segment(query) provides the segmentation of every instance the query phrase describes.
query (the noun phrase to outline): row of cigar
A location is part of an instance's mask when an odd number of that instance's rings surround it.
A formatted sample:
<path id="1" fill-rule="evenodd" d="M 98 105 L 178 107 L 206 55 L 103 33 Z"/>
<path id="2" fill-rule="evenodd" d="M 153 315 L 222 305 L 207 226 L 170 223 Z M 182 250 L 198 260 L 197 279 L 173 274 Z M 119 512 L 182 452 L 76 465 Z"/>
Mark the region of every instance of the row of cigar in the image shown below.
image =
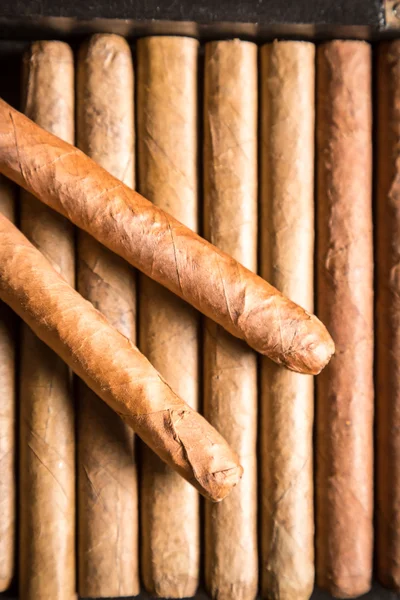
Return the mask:
<path id="1" fill-rule="evenodd" d="M 400 590 L 400 465 L 399 414 L 400 278 L 398 274 L 400 218 L 400 42 L 378 46 L 376 242 L 373 246 L 372 47 L 361 41 L 306 42 L 280 41 L 262 45 L 236 40 L 205 43 L 203 65 L 199 67 L 199 41 L 183 37 L 150 37 L 136 41 L 135 67 L 126 40 L 101 33 L 84 44 L 76 57 L 65 42 L 34 43 L 24 57 L 21 108 L 26 117 L 0 100 L 0 172 L 25 189 L 21 193 L 4 177 L 0 194 L 0 258 L 0 296 L 28 324 L 20 327 L 6 305 L 0 306 L 0 588 L 6 589 L 17 570 L 21 600 L 69 600 L 77 593 L 84 597 L 136 596 L 141 582 L 153 596 L 180 598 L 196 594 L 203 553 L 205 586 L 213 599 L 253 600 L 260 586 L 263 599 L 309 599 L 315 582 L 336 597 L 354 597 L 370 589 L 374 548 L 379 579 L 390 588 Z M 313 378 L 328 362 L 334 347 L 323 325 L 313 315 L 315 294 L 317 313 L 335 341 L 336 354 L 316 380 L 315 420 Z M 19 534 L 16 541 L 16 448 L 18 444 Z M 376 280 L 376 362 L 374 366 L 374 251 Z M 209 499 L 204 506 L 204 536 L 196 487 Z M 374 367 L 376 372 L 376 436 L 374 445 Z M 142 439 L 137 465 L 133 429 Z M 82 378 L 73 381 L 69 367 Z M 200 232 L 215 248 L 192 232 Z"/>

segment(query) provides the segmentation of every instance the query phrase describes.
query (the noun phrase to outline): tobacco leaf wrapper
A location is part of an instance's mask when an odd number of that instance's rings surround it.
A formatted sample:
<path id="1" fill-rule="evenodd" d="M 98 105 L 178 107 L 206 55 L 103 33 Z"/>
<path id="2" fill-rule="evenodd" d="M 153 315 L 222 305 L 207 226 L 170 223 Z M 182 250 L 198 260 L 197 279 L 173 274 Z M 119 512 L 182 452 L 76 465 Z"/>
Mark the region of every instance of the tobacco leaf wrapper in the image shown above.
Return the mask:
<path id="1" fill-rule="evenodd" d="M 378 93 L 377 202 L 376 206 L 377 216 L 377 289 L 376 308 L 377 330 L 377 379 L 376 388 L 378 397 L 376 402 L 377 420 L 376 552 L 377 572 L 378 578 L 385 587 L 400 591 L 400 532 L 398 526 L 400 519 L 400 483 L 396 475 L 400 468 L 400 443 L 398 431 L 400 404 L 400 292 L 399 280 L 400 236 L 400 221 L 399 202 L 400 184 L 399 171 L 400 167 L 398 142 L 400 133 L 400 45 L 397 41 L 381 44 L 378 50 Z"/>
<path id="2" fill-rule="evenodd" d="M 166 213 L 110 175 L 79 150 L 46 132 L 4 102 L 0 100 L 0 171 L 92 235 L 99 241 L 221 325 L 235 336 L 245 340 L 253 348 L 293 370 L 316 374 L 326 365 L 334 351 L 334 344 L 325 327 L 319 320 L 286 298 L 268 283 L 204 240 Z"/>
<path id="3" fill-rule="evenodd" d="M 79 567 L 79 592 L 82 597 L 133 596 L 139 594 L 138 553 L 138 520 L 137 475 L 134 454 L 134 438 L 132 430 L 104 403 L 99 402 L 95 394 L 83 382 L 79 382 L 78 449 L 79 482 L 78 491 L 79 509 L 78 513 Z M 132 58 L 130 48 L 124 39 L 116 35 L 100 34 L 94 36 L 80 48 L 77 69 L 77 137 L 79 147 L 101 165 L 128 185 L 134 187 L 134 99 Z M 78 271 L 77 290 L 100 311 L 116 329 L 135 343 L 136 334 L 136 291 L 134 270 L 127 262 L 108 250 L 84 231 L 79 231 L 77 254 Z"/>
<path id="4" fill-rule="evenodd" d="M 261 274 L 280 289 L 309 310 L 313 311 L 314 195 L 314 147 L 315 47 L 312 43 L 285 41 L 264 45 L 261 50 L 261 121 L 262 125 L 261 170 Z M 308 600 L 312 592 L 314 580 L 313 447 L 312 443 L 314 398 L 312 377 L 290 372 L 264 359 L 261 368 L 261 493 L 262 597 L 274 600 Z"/>
<path id="5" fill-rule="evenodd" d="M 137 47 L 138 92 L 137 97 L 138 153 L 139 190 L 158 207 L 167 211 L 191 229 L 196 230 L 198 217 L 197 144 L 197 80 L 198 40 L 182 37 L 157 36 L 138 40 Z M 145 587 L 153 595 L 176 598 L 194 596 L 198 587 L 200 554 L 199 499 L 194 489 L 165 464 L 148 447 L 142 449 L 141 489 L 142 571 Z M 140 349 L 171 386 L 193 409 L 197 409 L 199 381 L 199 315 L 192 307 L 148 277 L 142 276 L 140 284 Z"/>
<path id="6" fill-rule="evenodd" d="M 370 589 L 372 575 L 373 507 L 373 274 L 372 218 L 372 181 L 371 48 L 368 43 L 356 41 L 335 41 L 320 45 L 317 52 L 317 177 L 318 250 L 317 293 L 318 313 L 331 330 L 338 349 L 335 359 L 317 381 L 316 484 L 316 522 L 317 584 L 337 597 L 354 597 L 365 593 Z"/>
<path id="7" fill-rule="evenodd" d="M 257 429 L 257 354 L 240 340 L 233 337 L 218 324 L 208 319 L 205 326 L 204 351 L 204 415 L 238 452 L 245 471 L 241 483 L 224 503 L 218 505 L 209 503 L 205 507 L 205 575 L 207 588 L 213 598 L 220 600 L 252 600 L 256 597 L 258 585 L 257 518 L 257 472 L 256 451 Z M 256 272 L 257 265 L 257 46 L 252 43 L 235 40 L 209 43 L 205 48 L 204 140 L 204 227 L 206 238 Z"/>
<path id="8" fill-rule="evenodd" d="M 0 298 L 8 304 L 23 318 L 37 336 L 53 349 L 95 393 L 117 412 L 160 457 L 174 468 L 206 497 L 214 501 L 222 500 L 239 480 L 242 473 L 237 457 L 224 440 L 208 422 L 177 396 L 149 362 L 130 341 L 111 326 L 101 313 L 69 286 L 47 261 L 9 221 L 2 217 L 0 221 Z"/>
<path id="9" fill-rule="evenodd" d="M 75 434 L 74 403 L 70 371 L 61 359 L 36 337 L 28 327 L 22 326 L 20 377 L 20 514 L 19 577 L 21 597 L 27 600 L 39 598 L 43 600 L 69 600 L 75 596 Z M 39 124 L 69 142 L 74 141 L 74 67 L 72 49 L 64 42 L 36 42 L 24 56 L 23 103 L 24 111 Z M 21 197 L 21 230 L 46 257 L 69 284 L 74 285 L 75 273 L 73 225 L 68 221 L 23 190 Z"/>
<path id="10" fill-rule="evenodd" d="M 8 588 L 12 580 L 14 573 L 15 531 L 15 498 L 16 494 L 15 483 L 15 456 L 16 452 L 15 427 L 15 342 L 17 334 L 16 320 L 12 312 L 5 304 L 0 303 L 0 387 L 1 407 L 0 430 L 0 565 L 0 593 Z M 13 184 L 4 177 L 0 177 L 0 212 L 13 222 L 15 216 L 15 192 Z"/>

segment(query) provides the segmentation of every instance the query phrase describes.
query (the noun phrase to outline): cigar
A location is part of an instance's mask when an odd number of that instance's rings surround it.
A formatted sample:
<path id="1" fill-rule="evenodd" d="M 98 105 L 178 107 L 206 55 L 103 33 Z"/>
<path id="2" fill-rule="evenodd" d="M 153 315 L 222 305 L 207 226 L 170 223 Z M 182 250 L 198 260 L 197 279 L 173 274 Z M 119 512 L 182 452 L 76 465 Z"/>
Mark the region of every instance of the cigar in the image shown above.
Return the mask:
<path id="1" fill-rule="evenodd" d="M 257 474 L 256 451 L 257 429 L 257 360 L 255 352 L 240 340 L 233 337 L 214 321 L 206 320 L 204 336 L 204 415 L 229 442 L 238 453 L 244 468 L 243 479 L 227 500 L 218 506 L 207 503 L 205 507 L 205 576 L 207 589 L 212 598 L 220 600 L 252 600 L 257 596 L 258 580 L 257 520 Z M 222 250 L 230 254 L 252 271 L 257 271 L 257 46 L 253 43 L 234 40 L 207 43 L 205 47 L 204 138 L 204 236 Z"/>
<path id="2" fill-rule="evenodd" d="M 371 117 L 371 46 L 359 41 L 333 41 L 318 47 L 317 130 L 318 255 L 317 288 L 318 313 L 331 330 L 338 349 L 336 357 L 317 382 L 316 480 L 317 570 L 317 584 L 333 595 L 344 598 L 362 595 L 370 589 L 372 569 L 373 436 L 373 280 L 371 188 L 372 170 Z"/>
<path id="3" fill-rule="evenodd" d="M 149 362 L 129 340 L 110 325 L 103 315 L 74 290 L 52 267 L 45 257 L 5 218 L 0 218 L 0 299 L 6 302 L 29 326 L 35 334 L 58 354 L 88 386 L 130 425 L 146 443 L 166 462 L 174 468 L 206 497 L 214 501 L 222 500 L 241 477 L 242 469 L 234 452 L 208 422 L 176 395 Z"/>
<path id="4" fill-rule="evenodd" d="M 100 242 L 214 320 L 235 336 L 246 340 L 251 347 L 293 370 L 316 374 L 326 365 L 334 351 L 334 344 L 325 327 L 318 319 L 286 298 L 268 283 L 204 240 L 159 208 L 123 184 L 77 149 L 46 132 L 1 100 L 0 105 L 0 171 L 92 235 Z"/>
<path id="5" fill-rule="evenodd" d="M 197 139 L 197 77 L 198 41 L 189 37 L 162 37 L 141 38 L 137 43 L 138 94 L 137 98 L 138 150 L 138 167 L 139 190 L 158 207 L 167 211 L 193 230 L 197 229 L 198 222 Z M 142 453 L 141 488 L 142 572 L 145 587 L 150 594 L 162 597 L 184 598 L 194 596 L 199 582 L 200 541 L 199 536 L 199 500 L 193 489 L 145 446 Z M 198 315 L 192 307 L 148 277 L 142 276 L 140 283 L 140 349 L 176 392 L 185 399 L 191 408 L 197 410 L 199 374 L 198 328 L 199 322 Z"/>
<path id="6" fill-rule="evenodd" d="M 0 565 L 0 592 L 5 591 L 11 584 L 14 573 L 15 533 L 15 497 L 16 493 L 15 484 L 15 417 L 15 341 L 17 336 L 16 327 L 17 323 L 12 312 L 5 304 L 0 303 L 0 385 L 1 407 L 0 430 Z M 1 175 L 0 180 L 0 212 L 11 220 L 15 220 L 15 190 L 13 184 Z"/>
<path id="7" fill-rule="evenodd" d="M 69 600 L 75 596 L 75 442 L 74 399 L 72 392 L 70 371 L 59 357 L 37 338 L 27 326 L 22 329 L 20 374 L 20 509 L 19 576 L 20 596 L 26 600 Z M 33 44 L 24 58 L 23 105 L 25 113 L 41 126 L 71 143 L 74 139 L 74 67 L 72 49 L 63 42 L 38 42 Z M 71 223 L 24 191 L 21 197 L 21 229 L 27 237 L 47 258 L 58 272 L 70 285 L 74 285 L 75 272 L 74 249 L 74 233 Z M 16 262 L 15 267 L 17 277 L 23 276 Z"/>
<path id="8" fill-rule="evenodd" d="M 266 45 L 261 48 L 261 127 L 261 274 L 285 293 L 311 312 L 313 307 L 314 197 L 314 141 L 315 47 L 312 43 L 284 41 Z M 307 600 L 312 593 L 314 582 L 313 448 L 313 377 L 281 369 L 267 359 L 263 359 L 261 367 L 261 506 L 262 597 L 271 600 Z"/>
<path id="9" fill-rule="evenodd" d="M 105 404 L 98 401 L 93 391 L 79 381 L 78 447 L 79 484 L 78 488 L 79 594 L 83 597 L 101 597 L 134 596 L 139 593 L 138 563 L 138 521 L 137 476 L 134 454 L 134 439 L 132 430 Z M 134 141 L 133 72 L 131 52 L 127 42 L 120 36 L 101 34 L 92 37 L 80 50 L 77 68 L 77 132 L 78 146 L 90 157 L 130 187 L 134 188 Z M 136 295 L 134 270 L 128 263 L 105 248 L 84 231 L 78 232 L 77 268 L 77 290 L 89 301 L 125 336 L 135 342 L 136 332 Z"/>
<path id="10" fill-rule="evenodd" d="M 400 518 L 400 484 L 397 476 L 400 466 L 400 443 L 397 431 L 398 416 L 400 407 L 400 381 L 399 368 L 400 332 L 398 279 L 399 231 L 398 193 L 399 189 L 398 139 L 400 131 L 400 117 L 398 109 L 400 97 L 400 46 L 398 41 L 380 44 L 378 55 L 378 89 L 377 202 L 376 206 L 377 216 L 377 290 L 376 307 L 377 329 L 377 383 L 377 461 L 376 560 L 378 578 L 384 586 L 400 592 L 400 531 L 398 526 Z"/>

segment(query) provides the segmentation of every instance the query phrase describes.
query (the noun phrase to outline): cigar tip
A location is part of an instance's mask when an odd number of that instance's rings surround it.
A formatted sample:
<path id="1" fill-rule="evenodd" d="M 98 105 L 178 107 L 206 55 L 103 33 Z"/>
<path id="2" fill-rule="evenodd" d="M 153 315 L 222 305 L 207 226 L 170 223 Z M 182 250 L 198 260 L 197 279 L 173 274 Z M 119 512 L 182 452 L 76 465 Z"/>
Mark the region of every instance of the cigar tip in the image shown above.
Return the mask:
<path id="1" fill-rule="evenodd" d="M 329 362 L 335 351 L 335 345 L 332 338 L 323 324 L 318 318 L 313 315 L 309 315 L 310 320 L 308 325 L 309 330 L 308 335 L 304 336 L 301 350 L 291 354 L 288 358 L 287 367 L 294 371 L 306 374 L 318 375 Z"/>
<path id="2" fill-rule="evenodd" d="M 229 468 L 212 473 L 206 474 L 199 483 L 201 486 L 201 492 L 206 498 L 214 502 L 219 502 L 223 500 L 239 482 L 243 474 L 243 467 L 239 464 Z"/>
<path id="3" fill-rule="evenodd" d="M 323 590 L 327 592 L 336 598 L 347 599 L 358 597 L 368 593 L 371 589 L 371 578 L 369 572 L 367 573 L 361 573 L 355 576 L 350 574 L 336 574 L 335 578 L 330 578 L 318 576 L 317 579 L 317 585 Z"/>
<path id="4" fill-rule="evenodd" d="M 377 570 L 377 578 L 379 582 L 382 586 L 391 590 L 400 595 L 400 571 L 398 566 L 391 568 L 384 564 L 382 565 L 378 565 Z"/>
<path id="5" fill-rule="evenodd" d="M 335 352 L 335 345 L 330 335 L 324 326 L 321 324 L 325 331 L 325 335 L 319 341 L 314 343 L 310 349 L 311 355 L 312 357 L 310 373 L 316 375 L 321 372 L 324 367 L 328 364 Z"/>

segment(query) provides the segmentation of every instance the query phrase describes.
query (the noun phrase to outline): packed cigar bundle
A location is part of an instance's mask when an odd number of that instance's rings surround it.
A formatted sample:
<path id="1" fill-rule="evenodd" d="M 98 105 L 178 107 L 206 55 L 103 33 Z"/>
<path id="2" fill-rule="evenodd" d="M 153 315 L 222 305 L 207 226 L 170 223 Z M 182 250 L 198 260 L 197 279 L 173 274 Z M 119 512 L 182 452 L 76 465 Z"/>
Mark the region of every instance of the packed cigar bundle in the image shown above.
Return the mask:
<path id="1" fill-rule="evenodd" d="M 375 290 L 373 276 L 372 46 L 362 41 L 279 41 L 263 43 L 233 39 L 202 42 L 189 37 L 153 36 L 131 42 L 113 34 L 98 34 L 83 42 L 75 57 L 65 42 L 36 42 L 24 56 L 21 107 L 0 102 L 0 590 L 18 573 L 20 599 L 69 600 L 75 597 L 124 597 L 138 594 L 141 587 L 157 598 L 192 598 L 203 583 L 211 600 L 308 600 L 316 584 L 332 597 L 353 598 L 371 589 L 375 533 L 377 576 L 386 587 L 400 590 L 399 440 L 398 355 L 399 114 L 400 42 L 382 43 L 377 54 L 379 67 Z M 377 435 L 374 442 L 373 295 L 376 291 Z M 373 482 L 374 453 L 377 488 L 374 532 Z"/>
<path id="2" fill-rule="evenodd" d="M 260 71 L 262 131 L 261 136 L 261 273 L 280 289 L 309 310 L 313 310 L 314 202 L 314 139 L 315 47 L 313 43 L 282 41 L 264 45 L 261 49 L 261 67 Z M 261 370 L 260 411 L 261 415 L 260 448 L 261 475 L 260 479 L 261 515 L 261 588 L 264 597 L 275 600 L 295 598 L 305 600 L 311 595 L 314 582 L 313 442 L 313 377 L 284 370 L 266 359 L 262 359 Z"/>
<path id="3" fill-rule="evenodd" d="M 16 372 L 16 349 L 17 323 L 13 314 L 3 302 L 0 306 L 0 379 L 1 401 L 0 438 L 0 576 L 0 591 L 6 590 L 11 583 L 14 573 L 16 510 L 15 502 L 16 498 L 16 489 L 14 473 L 15 469 L 15 454 L 16 438 L 15 434 L 16 402 L 15 376 Z M 0 178 L 0 212 L 13 222 L 15 218 L 15 201 L 16 191 L 6 178 Z"/>
<path id="4" fill-rule="evenodd" d="M 251 600 L 257 594 L 258 582 L 256 450 L 257 434 L 257 355 L 240 340 L 236 339 L 216 323 L 207 320 L 204 327 L 204 414 L 238 451 L 244 470 L 242 484 L 230 496 L 229 501 L 216 505 L 207 504 L 205 508 L 205 579 L 207 590 L 213 598 L 224 600 L 233 597 Z M 242 262 L 253 271 L 257 270 L 257 89 L 257 48 L 254 43 L 237 40 L 208 42 L 205 47 L 204 78 L 204 233 L 210 241 Z M 244 78 L 247 83 L 242 90 Z"/>
<path id="5" fill-rule="evenodd" d="M 376 305 L 377 327 L 376 333 L 377 355 L 376 387 L 377 391 L 376 418 L 377 422 L 377 446 L 376 467 L 377 471 L 376 522 L 377 576 L 382 584 L 398 592 L 400 588 L 400 503 L 400 484 L 398 477 L 400 462 L 400 440 L 397 432 L 400 403 L 399 346 L 400 341 L 398 260 L 399 256 L 399 173 L 398 140 L 400 129 L 399 101 L 400 97 L 400 49 L 399 40 L 381 45 L 378 52 L 379 77 L 378 112 L 379 133 L 378 138 L 378 179 L 376 205 L 377 227 L 377 284 Z"/>
<path id="6" fill-rule="evenodd" d="M 197 69 L 199 42 L 192 38 L 150 37 L 137 41 L 138 189 L 157 206 L 167 211 L 193 230 L 198 229 L 197 117 Z M 142 501 L 141 522 L 143 539 L 142 548 L 142 572 L 144 585 L 148 592 L 163 597 L 186 597 L 194 595 L 198 586 L 200 573 L 200 518 L 198 493 L 145 446 L 142 453 L 141 497 Z M 199 315 L 192 307 L 148 277 L 142 276 L 140 281 L 139 326 L 139 347 L 175 391 L 197 410 L 199 402 Z"/>
<path id="7" fill-rule="evenodd" d="M 338 597 L 355 597 L 370 590 L 372 573 L 373 510 L 373 316 L 372 196 L 372 144 L 371 49 L 369 44 L 357 41 L 333 42 L 320 45 L 317 56 L 318 85 L 317 90 L 317 188 L 318 200 L 317 301 L 319 312 L 332 330 L 338 350 L 335 358 L 317 381 L 316 428 L 316 567 L 317 583 Z"/>
<path id="8" fill-rule="evenodd" d="M 66 363 L 43 343 L 25 324 L 21 332 L 21 340 L 19 373 L 20 387 L 19 407 L 20 421 L 19 431 L 20 461 L 19 480 L 20 484 L 19 583 L 21 597 L 31 600 L 39 597 L 45 600 L 55 598 L 69 600 L 74 596 L 76 570 L 74 553 L 75 541 L 75 406 L 71 375 Z M 46 41 L 33 44 L 24 57 L 22 84 L 22 108 L 36 123 L 70 142 L 74 142 L 74 63 L 72 49 L 64 42 Z M 41 203 L 25 191 L 20 192 L 20 229 L 69 284 L 74 287 L 75 273 L 74 227 L 66 219 Z M 49 574 L 45 577 L 41 576 L 42 565 L 46 565 Z"/>
<path id="9" fill-rule="evenodd" d="M 139 591 L 138 554 L 138 506 L 137 474 L 133 432 L 107 405 L 98 403 L 96 394 L 81 382 L 78 388 L 78 534 L 79 594 L 84 597 L 136 595 Z M 135 182 L 134 139 L 134 78 L 131 51 L 127 42 L 122 37 L 105 34 L 94 36 L 80 48 L 77 65 L 77 142 L 80 148 L 110 172 L 133 188 Z M 85 232 L 80 231 L 78 235 L 77 256 L 77 290 L 88 300 L 125 336 L 135 342 L 136 338 L 136 273 L 125 261 L 109 251 Z M 112 561 L 114 566 L 111 572 L 106 566 Z"/>

